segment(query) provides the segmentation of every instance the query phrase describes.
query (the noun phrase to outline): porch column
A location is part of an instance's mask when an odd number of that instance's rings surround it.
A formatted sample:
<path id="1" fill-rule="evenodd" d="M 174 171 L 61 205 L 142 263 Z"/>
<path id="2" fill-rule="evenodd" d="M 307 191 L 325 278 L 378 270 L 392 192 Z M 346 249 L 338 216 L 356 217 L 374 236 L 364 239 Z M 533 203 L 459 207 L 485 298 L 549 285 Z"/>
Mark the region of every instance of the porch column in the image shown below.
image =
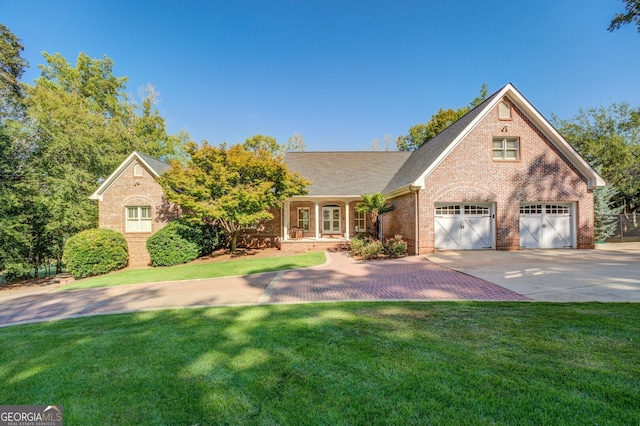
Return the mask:
<path id="1" fill-rule="evenodd" d="M 283 221 L 284 221 L 283 232 L 284 232 L 283 239 L 285 241 L 289 240 L 289 234 L 290 212 L 290 202 L 285 200 L 284 204 Z"/>
<path id="2" fill-rule="evenodd" d="M 345 237 L 348 242 L 350 239 L 350 229 L 349 210 L 349 201 L 345 202 Z"/>
<path id="3" fill-rule="evenodd" d="M 320 232 L 320 212 L 319 203 L 315 201 L 315 239 L 318 240 L 320 235 L 319 230 Z"/>

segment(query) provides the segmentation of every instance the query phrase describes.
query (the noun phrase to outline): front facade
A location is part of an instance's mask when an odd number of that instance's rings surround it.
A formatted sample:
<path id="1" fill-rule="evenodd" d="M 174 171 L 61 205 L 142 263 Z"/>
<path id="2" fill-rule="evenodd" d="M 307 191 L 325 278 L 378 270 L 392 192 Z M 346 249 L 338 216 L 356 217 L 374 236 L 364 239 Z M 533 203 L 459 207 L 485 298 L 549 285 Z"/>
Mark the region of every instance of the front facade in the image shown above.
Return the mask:
<path id="1" fill-rule="evenodd" d="M 415 152 L 307 152 L 287 153 L 284 160 L 289 168 L 311 181 L 307 194 L 286 200 L 281 208 L 273 211 L 274 219 L 246 232 L 245 245 L 277 245 L 283 250 L 321 250 L 342 247 L 358 233 L 374 231 L 369 217 L 355 210 L 363 194 L 384 193 L 394 210 L 381 216 L 381 236 L 386 239 L 399 234 L 407 241 L 410 254 L 424 254 L 439 250 L 473 250 L 480 249 L 513 250 L 532 248 L 592 248 L 594 219 L 593 188 L 606 184 L 602 179 L 512 85 L 508 84 Z M 100 226 L 124 232 L 130 241 L 136 241 L 126 222 L 149 215 L 153 218 L 151 232 L 155 232 L 175 215 L 163 199 L 161 189 L 147 189 L 144 179 L 136 186 L 129 182 L 119 182 L 128 174 L 120 169 L 120 178 L 110 177 L 93 196 L 100 200 Z M 151 165 L 149 185 L 162 170 L 159 162 Z M 148 211 L 129 212 L 128 207 L 151 207 Z M 153 159 L 138 155 L 144 162 L 151 163 Z M 130 160 L 126 168 L 136 167 Z"/>

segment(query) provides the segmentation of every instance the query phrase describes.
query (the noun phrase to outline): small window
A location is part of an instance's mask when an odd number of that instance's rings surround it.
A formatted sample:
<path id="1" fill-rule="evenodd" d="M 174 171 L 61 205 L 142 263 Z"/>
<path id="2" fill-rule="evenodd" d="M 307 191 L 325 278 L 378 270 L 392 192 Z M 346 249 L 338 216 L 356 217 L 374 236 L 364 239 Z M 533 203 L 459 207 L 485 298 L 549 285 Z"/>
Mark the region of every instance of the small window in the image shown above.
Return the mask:
<path id="1" fill-rule="evenodd" d="M 508 102 L 504 101 L 505 102 L 500 102 L 498 106 L 499 114 L 499 119 L 502 120 L 511 120 L 512 116 L 511 115 L 511 106 Z"/>
<path id="2" fill-rule="evenodd" d="M 520 214 L 531 214 L 538 215 L 542 213 L 542 205 L 538 204 L 534 204 L 536 205 L 521 205 L 520 210 Z"/>
<path id="3" fill-rule="evenodd" d="M 555 214 L 566 215 L 570 214 L 570 210 L 568 206 L 556 205 L 546 205 L 546 213 L 549 214 Z"/>
<path id="4" fill-rule="evenodd" d="M 134 207 L 126 207 L 126 232 L 151 232 L 152 230 L 151 207 L 147 206 L 136 206 Z"/>
<path id="5" fill-rule="evenodd" d="M 139 164 L 135 164 L 133 169 L 133 173 L 134 177 L 142 177 L 143 175 L 142 167 Z"/>
<path id="6" fill-rule="evenodd" d="M 489 215 L 489 207 L 484 206 L 472 205 L 465 205 L 464 208 L 464 214 L 467 215 L 485 215 L 483 216 Z"/>
<path id="7" fill-rule="evenodd" d="M 493 160 L 519 160 L 519 138 L 494 138 L 493 141 Z"/>
<path id="8" fill-rule="evenodd" d="M 302 229 L 305 231 L 309 231 L 310 227 L 310 223 L 309 219 L 310 217 L 310 213 L 309 208 L 298 208 L 298 223 L 297 227 Z"/>
<path id="9" fill-rule="evenodd" d="M 460 213 L 460 206 L 458 205 L 452 205 L 448 206 L 441 206 L 436 208 L 436 210 L 435 214 L 438 215 L 459 215 Z"/>
<path id="10" fill-rule="evenodd" d="M 355 232 L 366 232 L 366 218 L 365 220 L 366 215 L 364 212 L 360 212 L 356 210 L 354 213 L 354 226 Z"/>

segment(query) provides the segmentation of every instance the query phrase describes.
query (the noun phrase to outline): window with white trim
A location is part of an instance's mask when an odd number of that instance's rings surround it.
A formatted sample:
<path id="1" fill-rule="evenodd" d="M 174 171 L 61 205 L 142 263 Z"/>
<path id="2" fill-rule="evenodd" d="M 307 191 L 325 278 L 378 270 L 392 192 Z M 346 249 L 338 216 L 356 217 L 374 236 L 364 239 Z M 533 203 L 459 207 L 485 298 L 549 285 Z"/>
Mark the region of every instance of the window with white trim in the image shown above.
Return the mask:
<path id="1" fill-rule="evenodd" d="M 519 138 L 493 138 L 493 160 L 517 160 L 520 158 L 519 151 Z"/>
<path id="2" fill-rule="evenodd" d="M 126 207 L 126 232 L 151 232 L 152 230 L 151 206 L 132 206 L 130 207 Z"/>
<path id="3" fill-rule="evenodd" d="M 354 213 L 354 226 L 355 232 L 366 232 L 366 213 L 355 210 Z"/>
<path id="4" fill-rule="evenodd" d="M 305 231 L 309 231 L 310 229 L 310 222 L 309 220 L 310 216 L 310 212 L 309 208 L 298 208 L 298 225 L 297 227 L 302 229 Z"/>

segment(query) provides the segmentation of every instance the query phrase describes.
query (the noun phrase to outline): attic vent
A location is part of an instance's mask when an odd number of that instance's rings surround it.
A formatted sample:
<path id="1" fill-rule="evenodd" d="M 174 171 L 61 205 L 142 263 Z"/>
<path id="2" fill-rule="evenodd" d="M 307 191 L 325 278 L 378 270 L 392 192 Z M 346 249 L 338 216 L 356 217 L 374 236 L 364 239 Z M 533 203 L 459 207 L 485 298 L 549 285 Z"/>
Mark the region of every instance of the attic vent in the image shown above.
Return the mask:
<path id="1" fill-rule="evenodd" d="M 499 111 L 499 119 L 502 120 L 510 120 L 512 119 L 511 112 L 511 106 L 508 102 L 504 101 L 500 102 L 498 107 Z"/>
<path id="2" fill-rule="evenodd" d="M 134 177 L 143 177 L 142 168 L 139 164 L 136 164 L 135 166 L 134 164 L 133 173 Z"/>

